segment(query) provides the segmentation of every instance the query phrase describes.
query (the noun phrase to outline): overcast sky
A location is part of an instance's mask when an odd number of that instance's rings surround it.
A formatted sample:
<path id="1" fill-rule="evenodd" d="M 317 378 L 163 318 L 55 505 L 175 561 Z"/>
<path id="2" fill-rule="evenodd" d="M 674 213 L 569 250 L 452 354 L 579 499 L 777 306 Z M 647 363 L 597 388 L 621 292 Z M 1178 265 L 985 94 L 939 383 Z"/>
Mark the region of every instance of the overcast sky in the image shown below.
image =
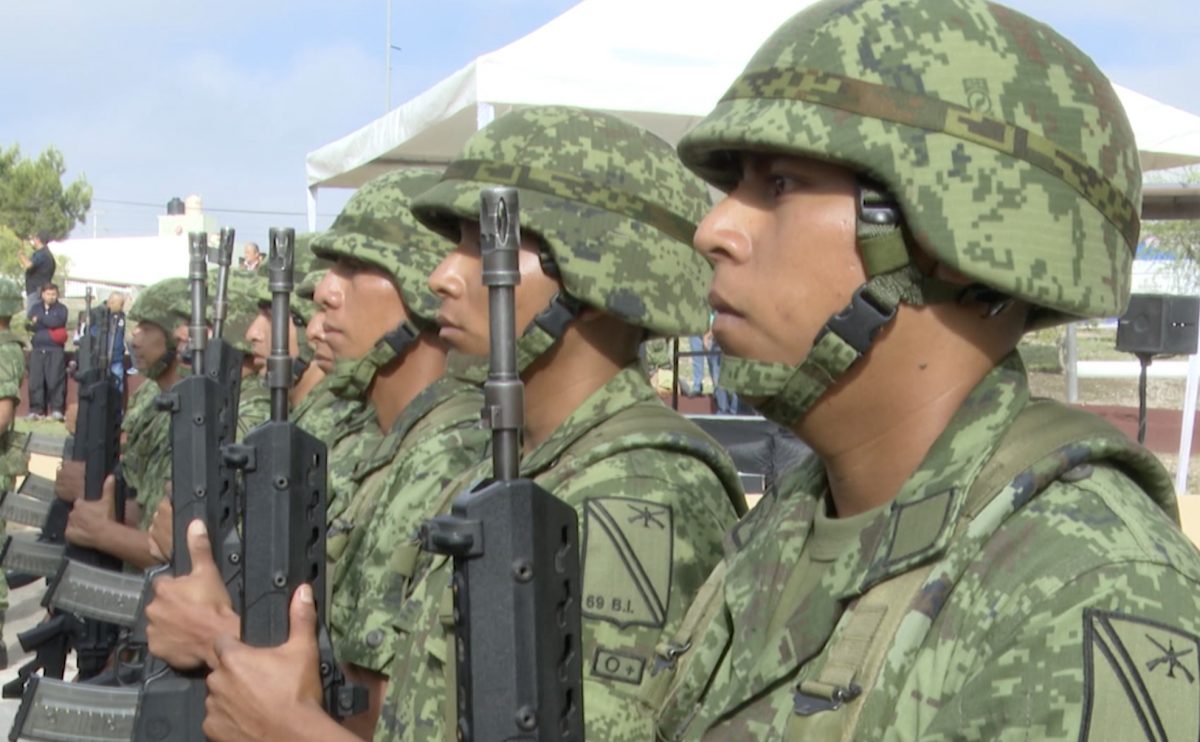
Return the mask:
<path id="1" fill-rule="evenodd" d="M 360 127 L 386 112 L 387 0 L 12 0 L 0 6 L 0 146 L 19 144 L 28 157 L 53 144 L 64 153 L 70 178 L 83 172 L 94 187 L 95 228 L 100 237 L 153 234 L 170 197 L 200 193 L 207 209 L 238 230 L 238 241 L 263 240 L 270 225 L 304 227 L 304 156 L 309 152 Z M 1012 0 L 1009 4 L 1050 23 L 1090 54 L 1117 83 L 1200 115 L 1200 17 L 1193 0 Z M 482 54 L 516 40 L 575 4 L 574 0 L 393 0 L 393 106 L 405 101 Z M 345 197 L 323 190 L 318 227 L 326 227 Z M 688 13 L 691 0 L 669 0 Z M 92 235 L 91 221 L 75 235 Z"/>

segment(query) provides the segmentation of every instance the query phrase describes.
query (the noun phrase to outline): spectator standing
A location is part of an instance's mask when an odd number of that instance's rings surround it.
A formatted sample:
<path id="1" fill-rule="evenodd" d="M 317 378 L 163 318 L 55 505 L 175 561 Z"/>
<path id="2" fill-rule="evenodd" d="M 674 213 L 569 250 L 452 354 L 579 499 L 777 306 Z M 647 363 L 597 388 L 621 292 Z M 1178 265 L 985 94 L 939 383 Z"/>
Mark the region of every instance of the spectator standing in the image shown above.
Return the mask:
<path id="1" fill-rule="evenodd" d="M 64 347 L 66 342 L 68 314 L 66 307 L 58 301 L 59 293 L 58 287 L 52 283 L 46 283 L 41 289 L 41 301 L 34 304 L 27 312 L 32 332 L 29 377 L 30 410 L 27 417 L 33 419 L 44 417 L 48 408 L 52 418 L 61 422 L 65 405 L 65 360 Z"/>
<path id="2" fill-rule="evenodd" d="M 108 338 L 104 352 L 109 361 L 110 372 L 116 378 L 119 390 L 123 392 L 126 368 L 125 361 L 125 334 L 126 318 L 124 310 L 126 298 L 123 293 L 114 291 L 107 298 L 104 307 L 97 307 L 92 310 L 92 315 L 89 319 L 88 331 L 92 336 L 102 335 Z M 105 326 L 107 326 L 107 332 L 105 336 Z"/>
<path id="3" fill-rule="evenodd" d="M 247 242 L 244 246 L 244 251 L 242 261 L 242 268 L 250 272 L 258 271 L 262 263 L 262 254 L 258 245 L 254 242 Z"/>
<path id="4" fill-rule="evenodd" d="M 25 307 L 27 312 L 34 307 L 38 300 L 42 287 L 52 282 L 57 266 L 55 258 L 49 248 L 50 235 L 45 232 L 39 232 L 28 239 L 33 248 L 33 253 L 27 256 L 23 243 L 17 255 L 19 261 L 25 270 L 25 288 L 26 300 Z"/>

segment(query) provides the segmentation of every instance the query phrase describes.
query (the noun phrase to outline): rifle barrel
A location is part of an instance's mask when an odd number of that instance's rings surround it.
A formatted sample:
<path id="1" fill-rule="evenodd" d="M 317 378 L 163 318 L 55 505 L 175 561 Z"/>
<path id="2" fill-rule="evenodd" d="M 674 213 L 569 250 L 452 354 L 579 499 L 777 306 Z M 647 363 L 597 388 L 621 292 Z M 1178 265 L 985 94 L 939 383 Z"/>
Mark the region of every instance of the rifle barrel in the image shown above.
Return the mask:
<path id="1" fill-rule="evenodd" d="M 480 212 L 480 244 L 484 285 L 488 287 L 491 337 L 489 375 L 484 387 L 487 418 L 492 429 L 494 478 L 500 482 L 518 478 L 524 405 L 523 388 L 516 362 L 515 288 L 519 283 L 518 253 L 520 242 L 518 191 L 510 187 L 487 188 L 481 193 Z"/>
<path id="2" fill-rule="evenodd" d="M 192 367 L 196 375 L 204 375 L 204 352 L 207 340 L 207 326 L 205 318 L 205 312 L 207 300 L 206 270 L 207 236 L 204 232 L 194 233 L 189 233 L 189 265 L 190 311 L 189 342 L 192 353 Z"/>
<path id="3" fill-rule="evenodd" d="M 272 228 L 269 233 L 270 243 L 268 262 L 269 289 L 272 295 L 271 310 L 271 349 L 267 364 L 267 379 L 271 397 L 271 420 L 281 422 L 287 421 L 288 412 L 288 392 L 292 380 L 289 347 L 290 295 L 293 285 L 293 271 L 295 232 L 292 228 L 280 229 Z"/>

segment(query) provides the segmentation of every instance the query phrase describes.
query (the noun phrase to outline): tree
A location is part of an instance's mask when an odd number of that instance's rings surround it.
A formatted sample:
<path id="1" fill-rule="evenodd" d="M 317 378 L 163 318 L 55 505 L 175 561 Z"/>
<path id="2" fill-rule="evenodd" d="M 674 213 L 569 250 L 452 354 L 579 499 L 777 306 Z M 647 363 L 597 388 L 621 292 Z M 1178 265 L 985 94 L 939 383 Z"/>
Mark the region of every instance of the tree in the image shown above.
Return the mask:
<path id="1" fill-rule="evenodd" d="M 66 169 L 62 153 L 50 146 L 35 159 L 22 158 L 18 144 L 6 149 L 0 146 L 0 272 L 10 275 L 21 275 L 15 251 L 21 241 L 34 234 L 45 233 L 55 240 L 65 238 L 76 225 L 83 222 L 91 205 L 92 189 L 83 175 L 64 187 L 63 179 Z"/>
<path id="2" fill-rule="evenodd" d="M 1146 221 L 1142 228 L 1142 239 L 1146 246 L 1160 253 L 1166 253 L 1174 258 L 1169 264 L 1169 277 L 1172 288 L 1183 293 L 1195 293 L 1200 284 L 1200 219 Z M 1147 179 L 1147 183 L 1160 183 L 1183 184 L 1192 186 L 1200 185 L 1200 167 L 1188 166 L 1154 174 Z"/>

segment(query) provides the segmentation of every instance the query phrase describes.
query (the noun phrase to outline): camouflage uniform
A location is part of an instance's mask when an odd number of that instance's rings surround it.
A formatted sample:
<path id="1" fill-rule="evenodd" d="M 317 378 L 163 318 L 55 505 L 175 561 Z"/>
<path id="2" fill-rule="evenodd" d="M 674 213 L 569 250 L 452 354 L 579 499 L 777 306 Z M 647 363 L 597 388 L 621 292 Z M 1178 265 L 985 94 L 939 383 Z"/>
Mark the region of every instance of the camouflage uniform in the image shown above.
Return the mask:
<path id="1" fill-rule="evenodd" d="M 338 659 L 386 674 L 392 658 L 388 615 L 402 600 L 408 580 L 393 570 L 395 544 L 413 531 L 447 481 L 479 461 L 486 438 L 478 424 L 482 400 L 478 391 L 465 383 L 443 378 L 423 390 L 404 408 L 388 432 L 381 431 L 374 408 L 366 406 L 347 421 L 355 433 L 339 435 L 330 455 L 330 498 L 327 515 L 330 526 L 327 534 L 328 586 L 331 599 L 328 619 Z M 416 223 L 407 208 L 412 195 L 428 188 L 437 178 L 431 171 L 414 170 L 390 172 L 367 183 L 352 197 L 330 229 L 313 241 L 314 254 L 323 259 L 353 258 L 391 273 L 409 318 L 379 340 L 362 359 L 340 359 L 326 386 L 333 395 L 348 399 L 363 399 L 378 370 L 398 361 L 403 372 L 403 352 L 419 334 L 432 328 L 439 300 L 428 290 L 428 276 L 452 245 Z"/>
<path id="2" fill-rule="evenodd" d="M 263 376 L 255 374 L 243 376 L 238 406 L 237 431 L 238 440 L 242 439 L 250 430 L 269 419 L 270 415 L 270 391 Z"/>
<path id="3" fill-rule="evenodd" d="M 16 417 L 16 410 L 21 398 L 20 388 L 25 372 L 25 359 L 21 340 L 10 330 L 0 331 L 0 399 L 11 399 L 13 403 L 13 413 L 8 428 L 0 433 L 0 492 L 9 492 L 14 488 L 17 477 L 28 474 L 28 455 L 24 449 L 25 436 L 15 433 L 12 423 Z M 0 278 L 0 316 L 11 318 L 22 316 L 24 298 L 19 286 L 9 279 Z M 0 632 L 3 627 L 4 615 L 8 606 L 8 589 L 6 581 L 0 575 Z M 0 518 L 0 542 L 5 538 L 5 522 Z"/>
<path id="4" fill-rule="evenodd" d="M 578 510 L 583 537 L 584 688 L 588 738 L 646 740 L 651 731 L 646 718 L 633 716 L 632 696 L 645 675 L 661 631 L 676 628 L 690 600 L 717 560 L 722 533 L 737 516 L 729 500 L 741 498 L 736 471 L 716 442 L 663 406 L 637 366 L 627 367 L 571 414 L 549 439 L 523 459 L 520 475 L 531 478 Z M 445 679 L 454 661 L 448 598 L 452 564 L 448 557 L 436 556 L 404 607 L 391 620 L 397 632 L 397 662 L 376 739 L 446 739 L 446 709 L 453 705 L 453 688 L 448 691 Z M 446 492 L 453 495 L 491 475 L 490 458 Z M 644 433 L 651 419 L 668 427 L 667 434 Z"/>
<path id="5" fill-rule="evenodd" d="M 169 278 L 152 285 L 141 292 L 129 313 L 129 324 L 149 322 L 159 326 L 167 337 L 167 353 L 152 369 L 138 369 L 146 378 L 131 398 L 122 425 L 125 441 L 121 461 L 122 474 L 127 485 L 136 492 L 136 499 L 141 509 L 139 528 L 147 531 L 159 503 L 166 493 L 166 484 L 170 481 L 172 470 L 171 459 L 170 414 L 157 409 L 153 401 L 162 390 L 154 380 L 162 374 L 174 358 L 175 352 L 172 334 L 176 326 L 189 320 L 187 312 L 183 310 L 183 301 L 187 296 L 187 279 Z"/>
<path id="6" fill-rule="evenodd" d="M 1025 372 L 1015 351 L 979 382 L 892 501 L 841 524 L 825 515 L 830 496 L 822 463 L 814 458 L 791 473 L 725 541 L 726 555 L 678 630 L 659 646 L 659 672 L 643 689 L 643 702 L 658 711 L 661 739 L 949 740 L 1042 739 L 1194 739 L 1200 731 L 1200 556 L 1171 521 L 1178 518 L 1168 475 L 1150 454 L 1101 421 L 1050 402 L 1030 402 Z M 860 181 L 859 250 L 869 278 L 860 291 L 882 316 L 900 305 L 945 301 L 950 290 L 909 265 L 913 244 L 976 282 L 969 295 L 997 307 L 1013 297 L 1033 306 L 1032 324 L 1056 321 L 1064 315 L 1109 316 L 1123 311 L 1137 236 L 1141 181 L 1132 134 L 1113 90 L 1090 60 L 1051 30 L 1005 8 L 973 0 L 927 0 L 909 3 L 843 0 L 818 4 L 787 22 L 766 42 L 712 114 L 679 144 L 683 161 L 722 187 L 737 181 L 736 151 L 777 152 L 835 161 L 874 178 Z M 833 320 L 797 367 L 735 357 L 723 366 L 723 384 L 765 400 L 759 409 L 779 423 L 794 424 L 874 342 L 856 344 Z M 906 230 L 869 214 L 896 204 Z"/>
<path id="7" fill-rule="evenodd" d="M 636 362 L 614 376 L 571 414 L 542 444 L 524 458 L 520 470 L 579 511 L 583 546 L 584 684 L 587 737 L 597 739 L 647 739 L 652 727 L 631 703 L 661 631 L 675 628 L 692 596 L 718 558 L 720 536 L 745 508 L 736 472 L 721 447 L 660 402 Z M 504 116 L 473 136 L 437 186 L 414 202 L 417 218 L 449 235 L 457 232 L 459 219 L 478 220 L 479 188 L 501 182 L 519 188 L 522 230 L 541 239 L 543 270 L 560 275 L 564 289 L 517 340 L 518 363 L 523 369 L 556 344 L 560 331 L 586 304 L 657 335 L 692 334 L 708 322 L 702 295 L 707 266 L 688 248 L 695 221 L 707 204 L 707 196 L 661 140 L 615 117 L 569 108 L 537 107 Z M 431 566 L 417 565 L 414 591 L 396 617 L 396 664 L 375 739 L 436 739 L 452 737 L 454 713 L 452 617 L 449 588 L 451 561 L 444 557 L 424 558 Z M 446 489 L 439 501 L 441 511 L 464 488 L 490 474 L 490 459 Z"/>
<path id="8" fill-rule="evenodd" d="M 226 320 L 222 329 L 222 337 L 232 347 L 249 356 L 252 350 L 245 338 L 247 330 L 258 314 L 258 285 L 263 282 L 261 276 L 234 271 L 230 273 L 227 294 Z M 239 441 L 253 428 L 270 418 L 270 391 L 261 375 L 245 373 L 242 378 L 241 388 L 238 402 L 237 435 Z M 210 272 L 210 279 L 215 276 L 216 272 Z"/>
<path id="9" fill-rule="evenodd" d="M 410 550 L 396 546 L 414 533 L 422 520 L 435 514 L 437 496 L 460 474 L 473 468 L 482 458 L 487 435 L 480 425 L 481 394 L 478 387 L 446 376 L 421 392 L 403 411 L 386 436 L 374 437 L 374 450 L 359 458 L 352 476 L 353 497 L 336 515 L 331 511 L 331 526 L 327 539 L 327 550 L 333 569 L 330 580 L 335 587 L 327 616 L 339 660 L 387 674 L 394 658 L 392 620 L 404 600 L 413 569 L 402 564 Z M 347 573 L 357 574 L 356 579 L 345 579 Z"/>
<path id="10" fill-rule="evenodd" d="M 364 403 L 358 399 L 344 399 L 331 391 L 332 378 L 326 375 L 292 411 L 292 420 L 303 429 L 325 443 L 331 451 L 335 442 L 341 437 L 340 432 L 346 429 L 349 420 L 361 412 Z"/>

